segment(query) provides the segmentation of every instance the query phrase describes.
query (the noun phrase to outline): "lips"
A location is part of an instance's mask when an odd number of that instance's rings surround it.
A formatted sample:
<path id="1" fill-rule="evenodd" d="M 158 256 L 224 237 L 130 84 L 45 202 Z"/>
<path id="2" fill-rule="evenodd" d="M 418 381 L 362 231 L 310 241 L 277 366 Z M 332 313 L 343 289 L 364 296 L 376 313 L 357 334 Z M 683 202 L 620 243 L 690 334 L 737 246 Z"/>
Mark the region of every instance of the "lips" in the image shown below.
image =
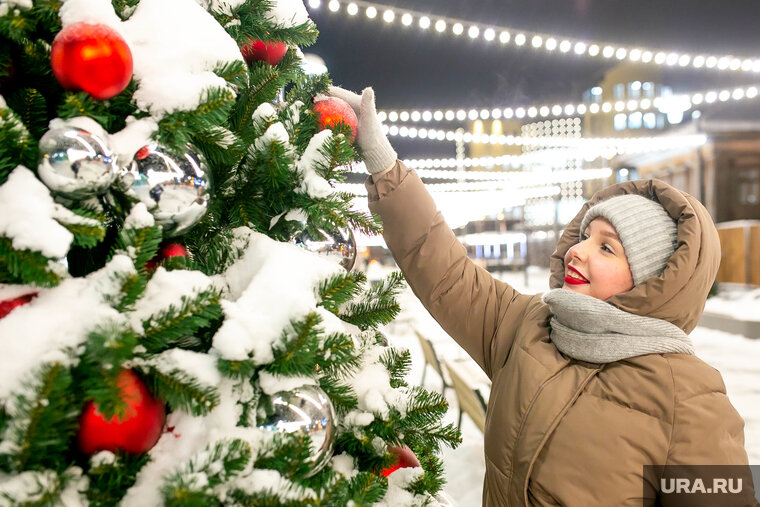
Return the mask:
<path id="1" fill-rule="evenodd" d="M 578 270 L 573 267 L 568 265 L 567 268 L 577 275 L 578 278 L 573 277 L 568 274 L 565 277 L 564 282 L 573 285 L 588 284 L 589 282 Z"/>

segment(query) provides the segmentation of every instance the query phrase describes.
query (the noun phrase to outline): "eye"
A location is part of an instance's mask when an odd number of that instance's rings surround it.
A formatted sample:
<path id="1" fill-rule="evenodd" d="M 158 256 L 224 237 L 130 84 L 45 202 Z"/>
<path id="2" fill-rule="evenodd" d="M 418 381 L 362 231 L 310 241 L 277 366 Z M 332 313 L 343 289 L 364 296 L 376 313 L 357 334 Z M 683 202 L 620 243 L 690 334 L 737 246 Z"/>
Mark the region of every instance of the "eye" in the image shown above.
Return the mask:
<path id="1" fill-rule="evenodd" d="M 584 233 L 580 236 L 579 242 L 584 241 L 589 238 L 588 234 Z"/>
<path id="2" fill-rule="evenodd" d="M 607 244 L 603 244 L 602 248 L 607 252 L 613 254 L 614 254 L 614 252 L 612 248 L 608 245 Z"/>

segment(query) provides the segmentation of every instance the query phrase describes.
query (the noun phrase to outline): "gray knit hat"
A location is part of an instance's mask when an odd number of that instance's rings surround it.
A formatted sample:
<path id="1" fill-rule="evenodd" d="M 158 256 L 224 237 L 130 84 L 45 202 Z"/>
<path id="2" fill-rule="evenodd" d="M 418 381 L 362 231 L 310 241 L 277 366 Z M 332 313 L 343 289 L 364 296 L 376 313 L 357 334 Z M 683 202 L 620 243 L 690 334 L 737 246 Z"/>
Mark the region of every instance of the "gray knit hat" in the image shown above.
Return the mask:
<path id="1" fill-rule="evenodd" d="M 634 286 L 654 276 L 659 276 L 663 271 L 669 259 L 676 250 L 677 242 L 677 223 L 658 202 L 636 194 L 627 194 L 613 197 L 598 203 L 589 209 L 581 222 L 580 233 L 582 235 L 591 221 L 598 217 L 604 217 L 613 225 L 623 246 L 632 274 Z"/>

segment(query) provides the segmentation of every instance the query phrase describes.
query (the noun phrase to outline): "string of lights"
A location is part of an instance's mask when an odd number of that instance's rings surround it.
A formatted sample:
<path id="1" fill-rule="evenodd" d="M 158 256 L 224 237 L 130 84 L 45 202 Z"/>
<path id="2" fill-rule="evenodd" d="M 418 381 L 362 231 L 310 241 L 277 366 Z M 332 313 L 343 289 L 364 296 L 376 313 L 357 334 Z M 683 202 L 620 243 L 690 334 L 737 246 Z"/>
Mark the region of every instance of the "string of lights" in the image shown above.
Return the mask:
<path id="1" fill-rule="evenodd" d="M 476 194 L 482 197 L 493 195 L 503 200 L 505 195 L 521 200 L 548 197 L 560 194 L 561 188 L 555 185 L 548 185 L 516 188 L 504 182 L 459 182 L 457 183 L 443 183 L 425 184 L 426 189 L 434 196 L 444 194 Z M 368 196 L 366 189 L 363 184 L 353 183 L 340 183 L 335 185 L 335 191 L 346 192 L 358 197 Z"/>
<path id="2" fill-rule="evenodd" d="M 678 135 L 666 135 L 654 137 L 573 138 L 553 136 L 524 136 L 485 134 L 438 129 L 429 129 L 394 125 L 388 126 L 383 124 L 383 131 L 386 135 L 442 141 L 482 144 L 517 146 L 536 148 L 566 148 L 587 151 L 599 151 L 614 150 L 619 153 L 637 153 L 698 146 L 703 145 L 707 139 L 704 134 Z"/>
<path id="3" fill-rule="evenodd" d="M 588 180 L 609 177 L 612 173 L 610 167 L 578 169 L 569 169 L 540 174 L 535 171 L 483 171 L 469 170 L 455 171 L 450 169 L 462 167 L 504 167 L 508 165 L 512 167 L 522 167 L 523 163 L 514 161 L 522 157 L 506 155 L 497 157 L 464 158 L 461 162 L 453 158 L 439 159 L 406 159 L 402 162 L 409 168 L 414 169 L 421 178 L 462 180 L 489 181 L 504 181 L 519 185 L 554 184 Z M 356 164 L 351 167 L 351 172 L 362 174 L 367 172 L 363 164 Z"/>
<path id="4" fill-rule="evenodd" d="M 751 100 L 759 97 L 760 84 L 730 89 L 710 90 L 692 93 L 657 97 L 588 104 L 582 103 L 573 103 L 546 105 L 535 105 L 518 107 L 470 108 L 439 110 L 378 110 L 380 121 L 391 123 L 402 122 L 431 122 L 500 119 L 510 119 L 564 117 L 589 113 L 593 115 L 604 113 L 645 111 L 656 109 L 665 112 L 674 110 L 685 111 L 699 105 L 731 101 Z"/>
<path id="5" fill-rule="evenodd" d="M 596 41 L 585 40 L 468 21 L 359 0 L 308 0 L 308 6 L 313 9 L 318 9 L 325 3 L 329 11 L 336 13 L 343 12 L 350 17 L 356 17 L 362 12 L 366 18 L 382 20 L 385 24 L 399 26 L 405 29 L 415 27 L 421 31 L 433 32 L 458 37 L 465 37 L 507 47 L 525 47 L 571 57 L 588 57 L 622 61 L 624 60 L 664 66 L 736 72 L 749 72 L 760 73 L 760 58 L 750 57 L 743 58 L 733 55 L 703 54 L 692 54 L 675 51 L 641 47 L 636 47 Z"/>

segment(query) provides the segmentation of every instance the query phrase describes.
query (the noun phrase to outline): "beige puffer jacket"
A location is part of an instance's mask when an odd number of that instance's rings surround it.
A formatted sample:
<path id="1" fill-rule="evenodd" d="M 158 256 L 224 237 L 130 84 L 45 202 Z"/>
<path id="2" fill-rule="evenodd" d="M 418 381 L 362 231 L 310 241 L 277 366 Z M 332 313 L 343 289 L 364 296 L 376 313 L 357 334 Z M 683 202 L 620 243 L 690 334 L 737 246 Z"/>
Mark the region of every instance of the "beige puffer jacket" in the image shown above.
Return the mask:
<path id="1" fill-rule="evenodd" d="M 743 431 L 744 423 L 727 398 L 720 373 L 694 356 L 678 354 L 653 354 L 602 365 L 579 362 L 561 354 L 550 341 L 549 311 L 538 295 L 523 295 L 472 263 L 439 212 L 418 176 L 398 162 L 391 171 L 367 179 L 371 211 L 383 219 L 385 240 L 415 294 L 444 329 L 472 356 L 493 381 L 485 427 L 485 477 L 483 497 L 484 506 L 554 505 L 583 506 L 651 505 L 656 502 L 659 480 L 649 476 L 645 488 L 642 476 L 643 465 L 747 464 Z M 609 196 L 628 192 L 656 197 L 678 222 L 678 248 L 663 273 L 608 301 L 631 313 L 668 320 L 688 333 L 696 326 L 719 264 L 720 252 L 717 233 L 705 208 L 694 199 L 659 181 L 628 182 L 597 193 L 567 227 L 552 258 L 551 288 L 562 287 L 564 275 L 563 255 L 577 241 L 579 224 L 588 206 Z"/>

